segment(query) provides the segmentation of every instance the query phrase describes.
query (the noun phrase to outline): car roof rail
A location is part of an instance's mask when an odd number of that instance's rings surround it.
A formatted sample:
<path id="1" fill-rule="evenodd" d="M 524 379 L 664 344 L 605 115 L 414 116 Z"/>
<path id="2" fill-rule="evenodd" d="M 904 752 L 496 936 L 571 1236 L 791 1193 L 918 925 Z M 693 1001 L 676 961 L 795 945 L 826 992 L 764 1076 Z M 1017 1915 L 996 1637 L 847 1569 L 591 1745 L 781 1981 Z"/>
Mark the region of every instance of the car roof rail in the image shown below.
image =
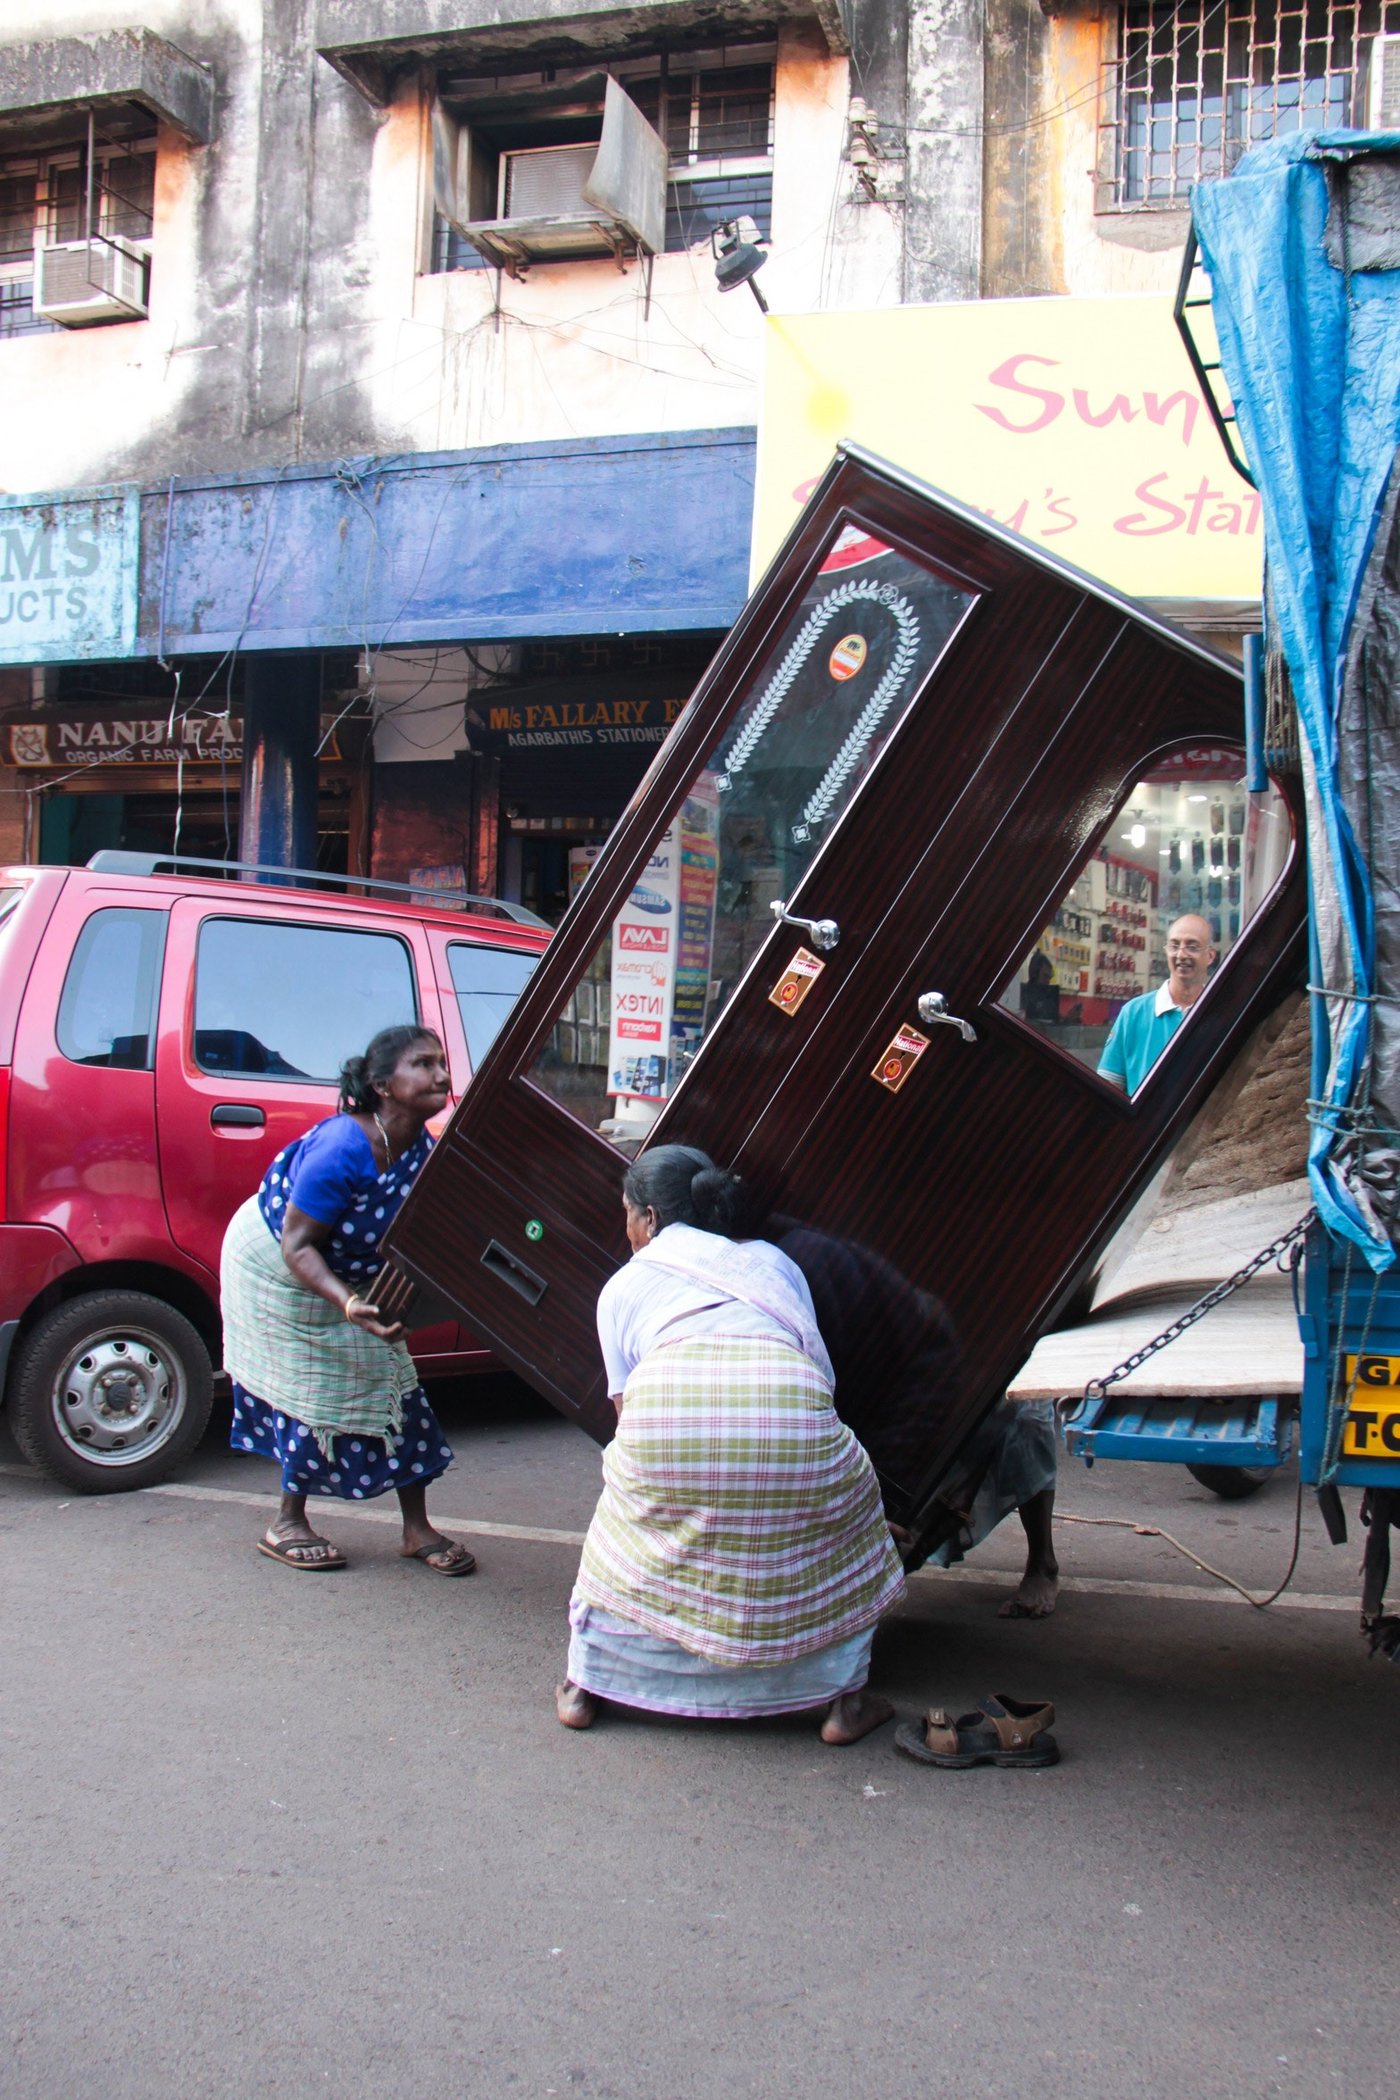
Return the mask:
<path id="1" fill-rule="evenodd" d="M 553 933 L 551 924 L 524 907 L 505 900 L 454 890 L 425 890 L 421 885 L 313 870 L 109 848 L 93 853 L 86 865 L 90 871 L 131 876 L 152 876 L 159 872 L 193 869 L 222 876 L 249 875 L 271 876 L 290 886 L 333 885 L 406 897 L 435 906 L 457 906 L 498 914 L 517 924 Z"/>

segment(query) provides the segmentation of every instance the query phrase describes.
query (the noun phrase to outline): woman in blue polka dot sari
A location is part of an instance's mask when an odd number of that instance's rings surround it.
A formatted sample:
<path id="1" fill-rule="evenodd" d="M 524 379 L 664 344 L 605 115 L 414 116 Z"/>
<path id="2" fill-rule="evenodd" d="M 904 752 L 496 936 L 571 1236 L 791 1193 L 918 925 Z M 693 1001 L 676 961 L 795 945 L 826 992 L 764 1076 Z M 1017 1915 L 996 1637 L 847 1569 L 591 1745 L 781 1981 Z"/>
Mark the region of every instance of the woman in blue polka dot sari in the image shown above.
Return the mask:
<path id="1" fill-rule="evenodd" d="M 281 1468 L 281 1505 L 258 1550 L 296 1571 L 345 1567 L 345 1555 L 311 1528 L 305 1510 L 309 1494 L 364 1501 L 394 1489 L 403 1515 L 402 1553 L 447 1576 L 469 1574 L 476 1564 L 467 1548 L 436 1531 L 426 1516 L 426 1487 L 452 1462 L 452 1454 L 420 1383 L 399 1326 L 381 1323 L 370 1290 L 380 1265 L 379 1244 L 432 1148 L 426 1125 L 448 1102 L 448 1071 L 438 1037 L 416 1026 L 383 1029 L 341 1072 L 341 1112 L 317 1124 L 274 1158 L 257 1192 L 233 1216 L 224 1241 L 221 1274 L 225 1364 L 233 1381 L 232 1447 L 274 1459 Z"/>

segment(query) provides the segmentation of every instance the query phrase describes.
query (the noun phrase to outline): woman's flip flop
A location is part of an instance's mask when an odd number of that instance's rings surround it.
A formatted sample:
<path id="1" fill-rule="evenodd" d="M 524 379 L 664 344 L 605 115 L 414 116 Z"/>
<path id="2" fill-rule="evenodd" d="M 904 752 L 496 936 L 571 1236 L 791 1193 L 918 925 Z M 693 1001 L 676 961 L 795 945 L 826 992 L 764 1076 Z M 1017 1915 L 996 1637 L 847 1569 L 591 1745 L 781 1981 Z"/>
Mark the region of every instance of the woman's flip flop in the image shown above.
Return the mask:
<path id="1" fill-rule="evenodd" d="M 465 1576 L 474 1572 L 477 1564 L 473 1555 L 461 1542 L 445 1539 L 426 1545 L 404 1556 L 420 1560 L 434 1572 L 448 1577 Z"/>
<path id="2" fill-rule="evenodd" d="M 928 1710 L 921 1723 L 904 1723 L 896 1730 L 895 1747 L 916 1760 L 952 1770 L 988 1763 L 1003 1767 L 1041 1768 L 1055 1764 L 1061 1756 L 1055 1738 L 1048 1731 L 1056 1716 L 1051 1702 L 1023 1702 L 1006 1695 L 990 1695 L 979 1701 L 977 1710 L 952 1720 L 943 1709 Z"/>
<path id="3" fill-rule="evenodd" d="M 346 1557 L 323 1538 L 279 1540 L 266 1536 L 257 1542 L 259 1552 L 296 1571 L 323 1571 L 346 1567 Z"/>

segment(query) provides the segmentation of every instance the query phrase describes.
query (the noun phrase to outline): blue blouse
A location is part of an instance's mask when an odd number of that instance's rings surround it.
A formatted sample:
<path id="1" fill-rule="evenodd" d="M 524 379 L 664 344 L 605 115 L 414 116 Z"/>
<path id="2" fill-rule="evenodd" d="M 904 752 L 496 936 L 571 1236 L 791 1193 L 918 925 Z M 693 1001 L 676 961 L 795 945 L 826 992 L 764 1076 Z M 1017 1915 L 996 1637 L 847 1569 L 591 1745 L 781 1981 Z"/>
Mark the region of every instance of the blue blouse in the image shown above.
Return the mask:
<path id="1" fill-rule="evenodd" d="M 313 1127 L 274 1157 L 258 1189 L 258 1208 L 272 1235 L 280 1242 L 287 1206 L 292 1204 L 316 1221 L 334 1227 L 331 1238 L 321 1250 L 331 1270 L 344 1281 L 368 1281 L 380 1269 L 379 1244 L 433 1147 L 427 1130 L 381 1174 L 368 1137 L 352 1117 L 340 1112 Z"/>

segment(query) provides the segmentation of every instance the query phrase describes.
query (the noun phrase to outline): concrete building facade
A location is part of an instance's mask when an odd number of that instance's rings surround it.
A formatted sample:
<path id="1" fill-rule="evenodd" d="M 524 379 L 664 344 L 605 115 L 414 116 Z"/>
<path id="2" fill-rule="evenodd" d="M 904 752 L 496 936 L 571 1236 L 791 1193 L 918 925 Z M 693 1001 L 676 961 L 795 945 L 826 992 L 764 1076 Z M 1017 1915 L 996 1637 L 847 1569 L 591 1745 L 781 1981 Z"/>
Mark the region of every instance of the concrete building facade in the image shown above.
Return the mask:
<path id="1" fill-rule="evenodd" d="M 642 0 L 35 0 L 0 30 L 0 739 L 0 858 L 157 837 L 191 850 L 222 838 L 274 859 L 321 830 L 323 851 L 380 874 L 450 867 L 556 910 L 567 893 L 567 857 L 601 836 L 745 590 L 744 520 L 760 397 L 763 316 L 743 281 L 721 290 L 716 262 L 764 256 L 755 284 L 776 314 L 979 298 L 1170 289 L 1186 231 L 1185 188 L 1273 127 L 1355 117 L 1366 103 L 1372 48 L 1400 8 L 1341 0 L 1288 15 L 1281 0 Z M 297 822 L 238 796 L 268 738 L 287 741 L 279 777 L 299 781 Z M 113 739 L 135 721 L 144 744 L 73 742 L 84 724 Z M 74 562 L 112 580 L 105 619 Z M 79 790 L 92 797 L 86 826 L 52 813 Z M 530 743 L 564 721 L 575 744 Z M 143 795 L 125 789 L 141 747 Z"/>

